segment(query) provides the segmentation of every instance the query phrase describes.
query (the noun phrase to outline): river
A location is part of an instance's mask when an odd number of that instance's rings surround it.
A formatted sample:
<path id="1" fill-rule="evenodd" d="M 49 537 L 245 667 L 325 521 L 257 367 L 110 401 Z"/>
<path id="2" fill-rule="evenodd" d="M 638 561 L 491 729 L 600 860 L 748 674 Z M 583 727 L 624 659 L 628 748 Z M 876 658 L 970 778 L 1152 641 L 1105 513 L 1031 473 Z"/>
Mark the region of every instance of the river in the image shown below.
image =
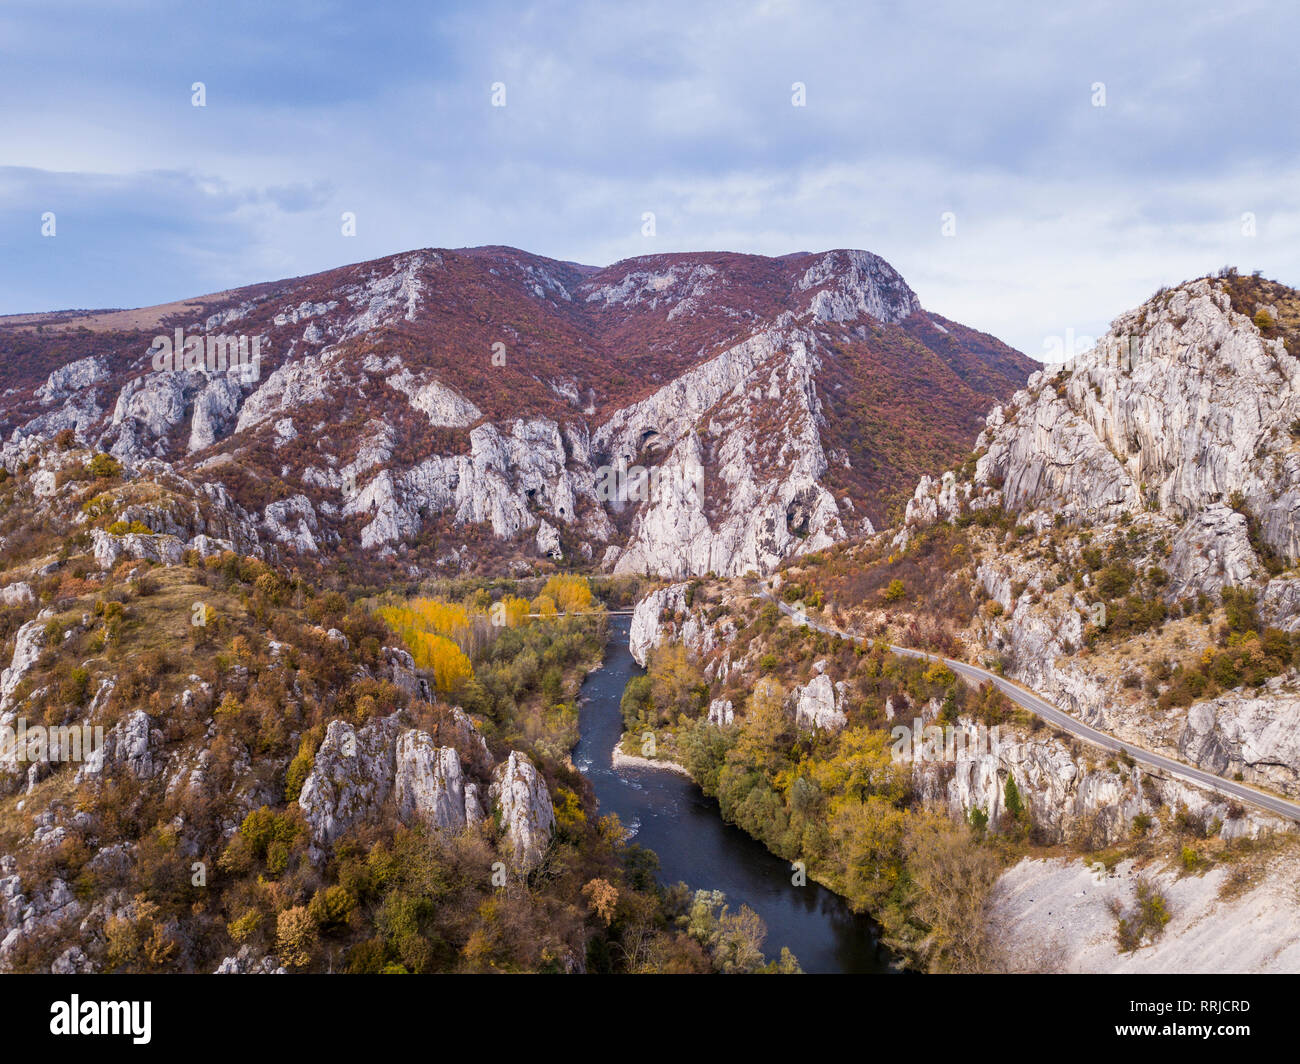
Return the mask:
<path id="1" fill-rule="evenodd" d="M 692 781 L 676 772 L 636 766 L 612 769 L 612 751 L 622 732 L 620 701 L 627 681 L 642 672 L 628 650 L 629 616 L 611 616 L 604 665 L 587 677 L 580 691 L 580 737 L 573 760 L 592 782 L 602 812 L 615 812 L 638 843 L 657 853 L 664 883 L 686 882 L 691 888 L 723 890 L 733 911 L 745 903 L 761 916 L 769 929 L 763 951 L 772 959 L 786 945 L 808 973 L 869 973 L 889 970 L 888 958 L 878 945 L 875 929 L 868 917 L 854 914 L 841 897 L 812 882 L 795 887 L 790 866 L 738 828 L 723 822 L 717 803 L 706 797 Z"/>

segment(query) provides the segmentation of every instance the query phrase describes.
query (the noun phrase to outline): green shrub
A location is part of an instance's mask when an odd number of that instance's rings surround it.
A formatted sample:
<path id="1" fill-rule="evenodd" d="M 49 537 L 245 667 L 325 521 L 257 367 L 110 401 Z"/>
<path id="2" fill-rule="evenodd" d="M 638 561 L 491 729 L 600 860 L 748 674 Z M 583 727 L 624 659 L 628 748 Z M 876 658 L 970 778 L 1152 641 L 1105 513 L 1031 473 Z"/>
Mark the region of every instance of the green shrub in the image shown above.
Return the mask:
<path id="1" fill-rule="evenodd" d="M 87 465 L 88 472 L 97 479 L 115 478 L 122 474 L 122 465 L 109 454 L 101 452 L 94 455 Z"/>

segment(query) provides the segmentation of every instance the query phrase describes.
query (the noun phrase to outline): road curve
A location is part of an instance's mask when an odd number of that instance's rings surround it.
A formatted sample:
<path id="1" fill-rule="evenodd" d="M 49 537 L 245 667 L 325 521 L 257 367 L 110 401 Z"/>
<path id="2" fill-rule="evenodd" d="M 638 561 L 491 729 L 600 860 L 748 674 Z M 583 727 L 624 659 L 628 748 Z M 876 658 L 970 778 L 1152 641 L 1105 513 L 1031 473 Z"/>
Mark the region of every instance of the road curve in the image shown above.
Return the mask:
<path id="1" fill-rule="evenodd" d="M 887 644 L 893 653 L 908 657 L 940 660 L 956 673 L 975 682 L 991 682 L 1016 704 L 1062 730 L 1105 750 L 1126 754 L 1134 761 L 1293 821 L 1300 821 L 1300 804 L 1267 793 L 1129 743 L 1083 723 L 1033 692 L 986 669 L 925 651 Z M 864 638 L 807 619 L 806 623 L 815 630 L 862 643 Z M 774 602 L 783 613 L 793 617 L 794 609 L 764 590 L 759 596 Z"/>

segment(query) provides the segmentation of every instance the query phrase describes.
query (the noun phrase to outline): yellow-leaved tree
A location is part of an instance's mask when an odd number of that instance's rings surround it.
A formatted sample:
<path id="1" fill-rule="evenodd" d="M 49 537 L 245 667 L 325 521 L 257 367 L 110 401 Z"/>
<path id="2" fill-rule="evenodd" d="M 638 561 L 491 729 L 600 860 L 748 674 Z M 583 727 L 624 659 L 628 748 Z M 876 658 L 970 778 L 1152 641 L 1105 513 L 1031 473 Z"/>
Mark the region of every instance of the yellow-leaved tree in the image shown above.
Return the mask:
<path id="1" fill-rule="evenodd" d="M 509 594 L 505 594 L 493 607 L 498 612 L 501 619 L 499 623 L 506 627 L 517 627 L 526 623 L 530 609 L 530 605 L 527 599 Z"/>
<path id="2" fill-rule="evenodd" d="M 557 575 L 549 578 L 542 592 L 543 596 L 551 598 L 561 612 L 568 613 L 590 610 L 593 600 L 591 589 L 586 577 L 579 575 Z"/>
<path id="3" fill-rule="evenodd" d="M 473 666 L 456 639 L 469 642 L 473 635 L 473 624 L 469 613 L 463 605 L 432 599 L 416 599 L 399 606 L 383 606 L 375 611 L 401 638 L 411 652 L 416 667 L 433 673 L 434 683 L 440 694 L 447 696 L 458 694 L 473 675 Z"/>

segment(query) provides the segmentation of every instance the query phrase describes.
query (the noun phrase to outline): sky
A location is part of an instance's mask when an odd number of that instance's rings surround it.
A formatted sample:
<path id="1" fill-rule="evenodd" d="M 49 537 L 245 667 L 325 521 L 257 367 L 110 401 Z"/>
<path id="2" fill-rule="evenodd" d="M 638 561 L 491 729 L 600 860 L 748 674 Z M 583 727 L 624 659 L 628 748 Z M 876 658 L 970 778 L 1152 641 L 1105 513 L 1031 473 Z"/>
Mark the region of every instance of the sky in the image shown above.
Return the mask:
<path id="1" fill-rule="evenodd" d="M 493 3 L 276 1 L 6 0 L 0 7 L 0 313 L 147 305 L 321 270 L 415 248 L 506 244 L 551 257 L 598 265 L 656 252 L 726 250 L 775 255 L 850 246 L 877 252 L 899 270 L 928 309 L 992 333 L 1035 358 L 1102 334 L 1115 316 L 1165 286 L 1230 265 L 1300 286 L 1300 74 L 1293 59 L 1300 5 L 1277 3 L 976 3 L 817 2 Z M 343 212 L 355 217 L 355 235 L 344 235 Z"/>

